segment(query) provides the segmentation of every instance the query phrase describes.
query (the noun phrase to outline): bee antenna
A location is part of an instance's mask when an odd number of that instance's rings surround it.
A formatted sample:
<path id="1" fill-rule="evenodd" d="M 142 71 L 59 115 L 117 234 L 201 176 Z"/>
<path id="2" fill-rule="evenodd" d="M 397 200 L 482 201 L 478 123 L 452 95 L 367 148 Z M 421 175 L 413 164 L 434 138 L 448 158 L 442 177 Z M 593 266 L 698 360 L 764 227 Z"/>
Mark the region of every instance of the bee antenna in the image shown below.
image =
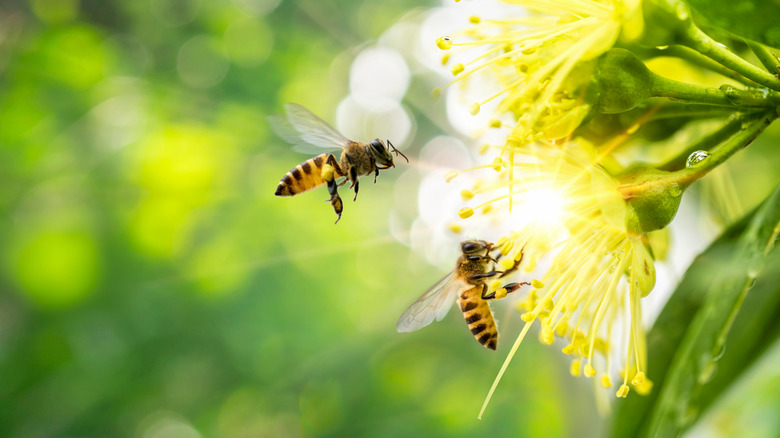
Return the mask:
<path id="1" fill-rule="evenodd" d="M 389 139 L 387 141 L 388 145 L 392 148 L 393 152 L 397 154 L 395 155 L 399 155 L 399 154 L 404 157 L 407 162 L 408 163 L 409 163 L 409 159 L 406 156 L 406 155 L 401 152 L 391 143 Z"/>

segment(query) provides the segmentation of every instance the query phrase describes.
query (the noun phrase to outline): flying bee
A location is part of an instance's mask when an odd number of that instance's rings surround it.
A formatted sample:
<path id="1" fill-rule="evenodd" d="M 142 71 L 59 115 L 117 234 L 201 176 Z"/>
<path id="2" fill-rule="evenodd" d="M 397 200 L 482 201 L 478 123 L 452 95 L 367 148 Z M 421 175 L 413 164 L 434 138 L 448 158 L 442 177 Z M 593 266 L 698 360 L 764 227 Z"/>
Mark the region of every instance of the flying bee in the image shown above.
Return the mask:
<path id="1" fill-rule="evenodd" d="M 293 196 L 327 183 L 331 205 L 338 216 L 336 224 L 341 217 L 343 204 L 337 191 L 338 187 L 350 181 L 355 193 L 353 200 L 356 200 L 359 188 L 358 177 L 374 174 L 374 184 L 380 171 L 395 166 L 391 152 L 404 157 L 408 163 L 408 158 L 393 146 L 389 139 L 385 142 L 377 138 L 367 143 L 349 140 L 324 121 L 302 106 L 290 102 L 285 105 L 286 119 L 280 115 L 270 116 L 271 123 L 279 135 L 291 143 L 306 143 L 317 147 L 331 149 L 342 148 L 339 161 L 332 153 L 323 153 L 305 161 L 291 169 L 280 181 L 275 192 L 275 196 Z M 336 180 L 345 177 L 340 183 Z"/>
<path id="2" fill-rule="evenodd" d="M 505 271 L 496 271 L 496 259 L 489 255 L 495 244 L 481 240 L 468 240 L 461 243 L 461 254 L 453 271 L 446 275 L 431 287 L 400 316 L 396 327 L 398 332 L 408 332 L 417 330 L 430 324 L 434 319 L 438 321 L 445 317 L 456 298 L 470 330 L 480 344 L 495 351 L 497 345 L 498 335 L 496 324 L 489 305 L 489 300 L 500 298 L 506 295 L 497 296 L 496 291 L 489 293 L 486 281 L 491 278 L 500 278 L 516 270 L 521 260 L 515 261 L 513 267 Z M 522 286 L 532 284 L 528 282 L 510 283 L 503 286 L 507 294 L 515 291 Z"/>

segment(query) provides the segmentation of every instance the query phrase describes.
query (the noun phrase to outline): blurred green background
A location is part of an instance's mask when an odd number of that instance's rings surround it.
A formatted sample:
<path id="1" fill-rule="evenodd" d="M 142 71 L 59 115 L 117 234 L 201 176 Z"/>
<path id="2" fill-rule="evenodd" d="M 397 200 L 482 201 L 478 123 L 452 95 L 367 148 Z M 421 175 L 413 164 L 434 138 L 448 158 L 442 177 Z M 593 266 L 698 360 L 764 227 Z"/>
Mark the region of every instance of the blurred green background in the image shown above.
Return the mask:
<path id="1" fill-rule="evenodd" d="M 411 334 L 396 334 L 395 323 L 402 311 L 445 271 L 431 266 L 390 234 L 391 209 L 404 204 L 416 215 L 418 174 L 397 185 L 408 164 L 382 173 L 376 186 L 364 178 L 357 204 L 345 193 L 345 214 L 337 227 L 324 189 L 290 199 L 272 196 L 278 181 L 291 167 L 307 158 L 276 138 L 265 123 L 267 115 L 280 112 L 284 102 L 299 102 L 332 123 L 349 89 L 350 65 L 357 55 L 416 7 L 433 6 L 414 0 L 387 2 L 348 0 L 154 0 L 104 2 L 96 0 L 13 0 L 0 3 L 0 435 L 12 437 L 146 437 L 150 438 L 344 436 L 494 436 L 597 436 L 602 427 L 589 379 L 569 377 L 568 362 L 557 348 L 541 347 L 530 335 L 513 361 L 482 422 L 475 416 L 522 322 L 505 302 L 493 306 L 503 334 L 497 352 L 486 351 L 473 340 L 457 310 L 441 322 Z M 417 122 L 403 146 L 412 159 L 439 130 L 419 106 L 432 88 L 413 67 L 411 89 L 401 102 Z M 775 391 L 780 377 L 765 363 L 769 377 L 748 381 L 746 393 Z M 724 401 L 725 411 L 733 414 L 745 396 Z M 776 396 L 759 405 L 755 412 L 773 412 Z M 734 430 L 752 419 L 729 423 Z"/>
<path id="2" fill-rule="evenodd" d="M 588 382 L 568 377 L 568 364 L 553 351 L 529 341 L 515 360 L 484 421 L 475 420 L 479 407 L 520 323 L 505 305 L 496 310 L 505 330 L 498 353 L 485 351 L 473 340 L 457 312 L 421 332 L 400 335 L 394 331 L 397 315 L 444 272 L 428 265 L 390 236 L 387 219 L 399 170 L 384 172 L 376 186 L 365 180 L 358 203 L 347 202 L 345 215 L 337 227 L 324 190 L 291 199 L 273 197 L 275 186 L 287 170 L 306 158 L 270 134 L 265 116 L 281 111 L 283 102 L 301 102 L 330 122 L 348 87 L 349 66 L 358 45 L 374 39 L 420 2 L 233 0 L 164 0 L 160 1 L 32 0 L 0 3 L 0 339 L 0 432 L 11 437 L 77 437 L 454 436 L 562 436 L 598 423 Z M 411 145 L 437 134 L 422 126 Z"/>

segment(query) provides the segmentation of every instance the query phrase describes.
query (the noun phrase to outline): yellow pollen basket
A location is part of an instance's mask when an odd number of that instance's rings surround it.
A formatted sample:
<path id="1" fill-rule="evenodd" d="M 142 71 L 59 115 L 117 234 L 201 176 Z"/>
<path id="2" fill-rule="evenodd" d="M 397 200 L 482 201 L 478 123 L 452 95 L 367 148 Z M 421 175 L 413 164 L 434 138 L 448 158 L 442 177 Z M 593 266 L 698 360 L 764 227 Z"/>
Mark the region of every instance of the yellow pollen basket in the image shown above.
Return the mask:
<path id="1" fill-rule="evenodd" d="M 334 167 L 328 164 L 325 164 L 322 168 L 321 175 L 324 180 L 329 181 L 333 179 L 333 176 L 335 171 Z"/>

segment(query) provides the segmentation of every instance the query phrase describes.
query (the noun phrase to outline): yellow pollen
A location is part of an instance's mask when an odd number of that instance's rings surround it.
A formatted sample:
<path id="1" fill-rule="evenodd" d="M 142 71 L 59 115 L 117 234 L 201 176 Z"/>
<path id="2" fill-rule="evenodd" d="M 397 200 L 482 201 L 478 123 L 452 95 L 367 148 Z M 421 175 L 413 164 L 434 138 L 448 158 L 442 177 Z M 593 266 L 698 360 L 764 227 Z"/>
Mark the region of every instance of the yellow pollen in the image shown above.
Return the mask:
<path id="1" fill-rule="evenodd" d="M 441 93 L 441 88 L 437 87 L 432 90 L 431 94 L 434 99 L 438 99 L 440 97 Z"/>
<path id="2" fill-rule="evenodd" d="M 476 16 L 470 16 L 469 18 L 469 22 L 475 24 L 481 23 L 479 22 L 481 21 L 480 17 Z"/>
<path id="3" fill-rule="evenodd" d="M 325 164 L 322 169 L 321 174 L 321 176 L 324 180 L 329 181 L 333 179 L 334 171 L 335 171 L 334 167 L 328 164 Z"/>
<path id="4" fill-rule="evenodd" d="M 514 245 L 514 241 L 507 241 L 501 248 L 501 254 L 504 256 L 508 255 L 510 251 L 511 251 Z"/>
<path id="5" fill-rule="evenodd" d="M 451 71 L 453 75 L 457 75 L 462 72 L 464 71 L 464 67 L 462 63 L 456 63 L 451 69 Z"/>
<path id="6" fill-rule="evenodd" d="M 601 386 L 605 388 L 609 388 L 613 385 L 611 385 L 611 381 L 608 375 L 607 376 L 606 374 L 601 376 L 600 381 Z"/>
<path id="7" fill-rule="evenodd" d="M 568 326 L 566 322 L 565 321 L 558 323 L 558 324 L 555 329 L 556 335 L 560 337 L 564 337 L 566 334 L 568 330 Z"/>
<path id="8" fill-rule="evenodd" d="M 507 290 L 504 288 L 498 288 L 500 289 L 496 289 L 495 296 L 496 299 L 500 299 L 506 297 L 507 293 Z"/>
<path id="9" fill-rule="evenodd" d="M 562 352 L 565 354 L 570 355 L 575 352 L 576 348 L 573 344 L 570 344 L 562 348 Z"/>
<path id="10" fill-rule="evenodd" d="M 632 380 L 632 384 L 635 385 L 640 385 L 644 382 L 645 378 L 645 374 L 642 372 L 638 372 L 634 377 Z"/>
<path id="11" fill-rule="evenodd" d="M 551 328 L 547 326 L 542 328 L 540 335 L 542 342 L 548 345 L 552 344 L 554 340 L 554 334 Z"/>
<path id="12" fill-rule="evenodd" d="M 473 198 L 474 197 L 474 193 L 469 190 L 465 189 L 461 191 L 461 198 L 465 201 L 467 201 Z"/>
<path id="13" fill-rule="evenodd" d="M 629 391 L 629 389 L 628 385 L 624 384 L 622 384 L 618 390 L 616 394 L 619 397 L 624 398 L 628 395 Z"/>
<path id="14" fill-rule="evenodd" d="M 537 289 L 540 289 L 544 287 L 544 283 L 538 280 L 532 280 L 531 282 L 533 287 Z"/>
<path id="15" fill-rule="evenodd" d="M 452 46 L 452 41 L 450 37 L 446 36 L 442 36 L 442 37 L 437 38 L 436 43 L 437 47 L 442 50 L 449 50 Z"/>
<path id="16" fill-rule="evenodd" d="M 470 217 L 474 214 L 474 210 L 470 207 L 466 207 L 460 210 L 459 209 L 458 215 L 463 219 Z"/>
<path id="17" fill-rule="evenodd" d="M 585 365 L 584 370 L 584 375 L 589 378 L 594 376 L 596 375 L 596 371 L 594 367 L 589 363 Z"/>
<path id="18" fill-rule="evenodd" d="M 458 234 L 462 232 L 462 228 L 460 224 L 455 223 L 451 223 L 449 226 L 451 232 Z"/>
<path id="19" fill-rule="evenodd" d="M 447 53 L 442 56 L 441 61 L 442 65 L 446 65 L 449 60 L 451 54 Z"/>
<path id="20" fill-rule="evenodd" d="M 521 319 L 525 322 L 531 322 L 535 320 L 536 316 L 533 312 L 526 312 L 521 315 Z"/>
<path id="21" fill-rule="evenodd" d="M 513 259 L 509 258 L 502 258 L 499 263 L 502 267 L 506 269 L 510 269 L 514 267 L 515 262 Z"/>
<path id="22" fill-rule="evenodd" d="M 573 360 L 570 366 L 570 372 L 572 376 L 579 376 L 580 374 L 580 361 L 578 360 Z"/>
<path id="23" fill-rule="evenodd" d="M 488 124 L 490 128 L 499 128 L 503 125 L 502 124 L 499 120 L 495 119 L 493 119 L 489 121 Z"/>
<path id="24" fill-rule="evenodd" d="M 458 176 L 459 172 L 455 170 L 448 172 L 445 176 L 445 180 L 448 184 L 453 179 Z"/>
<path id="25" fill-rule="evenodd" d="M 648 379 L 645 379 L 641 384 L 637 385 L 635 385 L 635 388 L 638 394 L 642 395 L 646 395 L 650 393 L 652 389 L 653 385 L 652 381 Z"/>
<path id="26" fill-rule="evenodd" d="M 469 111 L 471 115 L 477 115 L 480 111 L 480 104 L 476 102 L 473 102 L 469 107 Z"/>
<path id="27" fill-rule="evenodd" d="M 496 157 L 493 162 L 492 164 L 492 168 L 497 172 L 501 171 L 503 163 L 503 161 L 500 157 Z"/>

